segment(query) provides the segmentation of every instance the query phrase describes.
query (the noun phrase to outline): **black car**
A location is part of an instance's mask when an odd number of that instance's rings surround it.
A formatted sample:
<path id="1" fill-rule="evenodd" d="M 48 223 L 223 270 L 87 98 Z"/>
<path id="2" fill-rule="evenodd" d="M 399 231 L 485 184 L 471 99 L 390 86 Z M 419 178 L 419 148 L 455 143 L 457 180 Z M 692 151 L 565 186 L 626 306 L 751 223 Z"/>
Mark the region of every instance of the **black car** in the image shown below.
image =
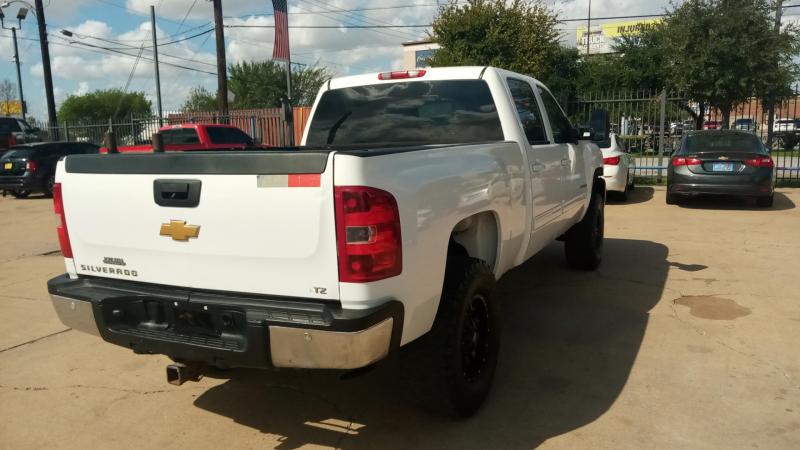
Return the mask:
<path id="1" fill-rule="evenodd" d="M 681 140 L 680 147 L 673 155 L 669 162 L 666 200 L 668 204 L 676 204 L 682 196 L 704 194 L 728 194 L 755 197 L 759 206 L 771 207 L 773 203 L 775 171 L 774 162 L 758 137 L 750 132 L 732 130 L 688 131 Z"/>
<path id="2" fill-rule="evenodd" d="M 90 143 L 70 142 L 49 142 L 47 143 L 34 143 L 18 145 L 10 148 L 0 159 L 0 190 L 19 198 L 24 198 L 35 192 L 41 192 L 48 196 L 52 196 L 53 187 L 55 183 L 55 176 L 56 166 L 59 159 L 65 156 L 77 154 L 99 154 L 99 146 Z"/>

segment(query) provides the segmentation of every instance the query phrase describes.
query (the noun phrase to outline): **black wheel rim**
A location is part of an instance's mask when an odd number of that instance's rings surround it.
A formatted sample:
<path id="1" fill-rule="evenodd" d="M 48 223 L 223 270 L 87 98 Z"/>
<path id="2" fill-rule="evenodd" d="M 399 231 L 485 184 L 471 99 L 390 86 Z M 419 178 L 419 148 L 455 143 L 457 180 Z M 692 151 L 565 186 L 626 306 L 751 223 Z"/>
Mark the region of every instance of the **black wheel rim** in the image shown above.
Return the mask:
<path id="1" fill-rule="evenodd" d="M 479 378 L 484 370 L 488 353 L 489 339 L 489 314 L 487 305 L 485 300 L 481 295 L 476 295 L 470 302 L 465 315 L 462 331 L 462 362 L 464 374 L 467 381 L 472 382 Z"/>

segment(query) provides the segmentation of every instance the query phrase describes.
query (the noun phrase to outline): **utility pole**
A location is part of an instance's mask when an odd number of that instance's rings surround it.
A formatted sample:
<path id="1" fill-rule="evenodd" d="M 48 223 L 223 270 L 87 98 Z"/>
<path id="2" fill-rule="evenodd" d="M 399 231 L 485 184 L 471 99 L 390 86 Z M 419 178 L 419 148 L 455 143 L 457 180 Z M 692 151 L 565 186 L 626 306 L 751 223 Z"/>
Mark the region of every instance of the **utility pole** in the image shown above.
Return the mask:
<path id="1" fill-rule="evenodd" d="M 586 50 L 587 54 L 587 60 L 590 53 L 590 48 L 591 26 L 591 0 L 589 0 L 588 11 L 588 17 L 587 30 L 586 34 L 587 38 Z"/>
<path id="2" fill-rule="evenodd" d="M 213 0 L 214 17 L 216 36 L 216 50 L 218 78 L 218 107 L 220 116 L 224 116 L 228 114 L 227 77 L 227 72 L 225 48 L 222 9 L 221 0 Z"/>
<path id="3" fill-rule="evenodd" d="M 47 105 L 49 126 L 54 128 L 54 138 L 58 139 L 57 119 L 53 88 L 53 84 L 50 64 L 49 45 L 47 39 L 47 35 L 44 8 L 42 0 L 35 0 L 36 16 L 38 22 L 40 46 L 41 50 Z"/>
<path id="4" fill-rule="evenodd" d="M 773 131 L 775 118 L 775 107 L 774 102 L 770 102 L 768 113 L 768 120 L 767 141 L 766 145 L 768 150 L 772 148 L 773 139 L 774 135 Z M 776 0 L 776 6 L 775 33 L 778 34 L 780 33 L 782 10 L 782 6 L 783 0 Z"/>
<path id="5" fill-rule="evenodd" d="M 26 118 L 25 113 L 25 104 L 23 92 L 23 88 L 21 78 L 20 66 L 20 62 L 17 43 L 16 28 L 12 27 L 13 42 L 14 48 L 14 57 L 16 65 L 17 76 L 18 80 L 18 86 L 20 98 L 21 106 L 22 118 L 24 122 Z"/>
<path id="6" fill-rule="evenodd" d="M 162 121 L 163 115 L 161 96 L 158 56 L 157 42 L 156 33 L 155 10 L 154 6 L 150 5 L 151 19 L 151 26 L 153 46 L 156 93 L 159 122 L 159 126 L 163 125 Z"/>

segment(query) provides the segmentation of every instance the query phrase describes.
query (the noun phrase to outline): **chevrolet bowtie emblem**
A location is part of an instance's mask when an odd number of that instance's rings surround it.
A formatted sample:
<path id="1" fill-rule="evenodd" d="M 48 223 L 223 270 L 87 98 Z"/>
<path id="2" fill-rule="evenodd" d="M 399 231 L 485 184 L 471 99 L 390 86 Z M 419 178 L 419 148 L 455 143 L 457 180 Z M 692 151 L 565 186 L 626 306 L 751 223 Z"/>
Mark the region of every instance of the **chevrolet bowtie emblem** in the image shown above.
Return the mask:
<path id="1" fill-rule="evenodd" d="M 198 238 L 200 226 L 187 226 L 185 221 L 170 221 L 170 224 L 162 224 L 160 231 L 160 236 L 171 236 L 173 240 L 180 241 L 188 241 L 189 238 Z"/>
<path id="2" fill-rule="evenodd" d="M 723 156 L 722 156 L 717 159 L 721 160 L 727 160 L 730 158 Z"/>

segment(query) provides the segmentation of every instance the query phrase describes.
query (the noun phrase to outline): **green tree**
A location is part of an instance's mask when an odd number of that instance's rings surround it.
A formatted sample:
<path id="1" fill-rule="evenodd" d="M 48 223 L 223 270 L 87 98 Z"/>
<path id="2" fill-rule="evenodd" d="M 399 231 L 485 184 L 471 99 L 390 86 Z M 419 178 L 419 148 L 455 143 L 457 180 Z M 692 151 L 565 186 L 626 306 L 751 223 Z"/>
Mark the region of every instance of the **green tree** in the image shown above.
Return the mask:
<path id="1" fill-rule="evenodd" d="M 204 86 L 198 86 L 190 89 L 189 95 L 181 106 L 181 110 L 186 112 L 193 111 L 195 112 L 200 111 L 215 111 L 218 107 L 218 101 L 216 95 L 211 93 Z"/>
<path id="2" fill-rule="evenodd" d="M 509 70 L 544 80 L 551 76 L 554 66 L 569 68 L 577 59 L 577 52 L 564 52 L 559 42 L 560 34 L 556 27 L 559 23 L 557 13 L 540 0 L 467 0 L 466 4 L 454 2 L 440 7 L 432 23 L 431 39 L 439 44 L 441 48 L 426 62 L 433 67 L 444 66 L 488 65 Z M 569 89 L 569 84 L 561 73 L 560 78 L 554 75 L 554 80 L 564 81 L 564 88 Z"/>
<path id="3" fill-rule="evenodd" d="M 679 4 L 672 3 L 663 27 L 663 47 L 671 62 L 668 72 L 668 82 L 701 104 L 707 103 L 721 111 L 723 118 L 723 127 L 728 128 L 732 110 L 757 94 L 779 95 L 797 75 L 798 67 L 793 58 L 799 50 L 796 27 L 786 27 L 779 34 L 774 31 L 774 5 L 771 0 L 687 0 Z"/>
<path id="4" fill-rule="evenodd" d="M 267 61 L 245 61 L 229 66 L 229 88 L 235 95 L 235 108 L 242 109 L 276 108 L 281 106 L 281 99 L 286 96 L 286 71 L 284 66 L 268 59 Z M 316 65 L 292 69 L 292 97 L 294 106 L 308 106 L 312 105 L 320 88 L 324 83 L 336 75 L 327 68 Z"/>
<path id="5" fill-rule="evenodd" d="M 93 92 L 81 95 L 69 95 L 59 108 L 57 115 L 60 121 L 102 121 L 111 118 L 119 120 L 132 115 L 146 115 L 151 113 L 152 107 L 152 102 L 147 100 L 143 92 L 124 93 L 121 89 L 109 89 L 105 90 L 97 90 Z"/>

